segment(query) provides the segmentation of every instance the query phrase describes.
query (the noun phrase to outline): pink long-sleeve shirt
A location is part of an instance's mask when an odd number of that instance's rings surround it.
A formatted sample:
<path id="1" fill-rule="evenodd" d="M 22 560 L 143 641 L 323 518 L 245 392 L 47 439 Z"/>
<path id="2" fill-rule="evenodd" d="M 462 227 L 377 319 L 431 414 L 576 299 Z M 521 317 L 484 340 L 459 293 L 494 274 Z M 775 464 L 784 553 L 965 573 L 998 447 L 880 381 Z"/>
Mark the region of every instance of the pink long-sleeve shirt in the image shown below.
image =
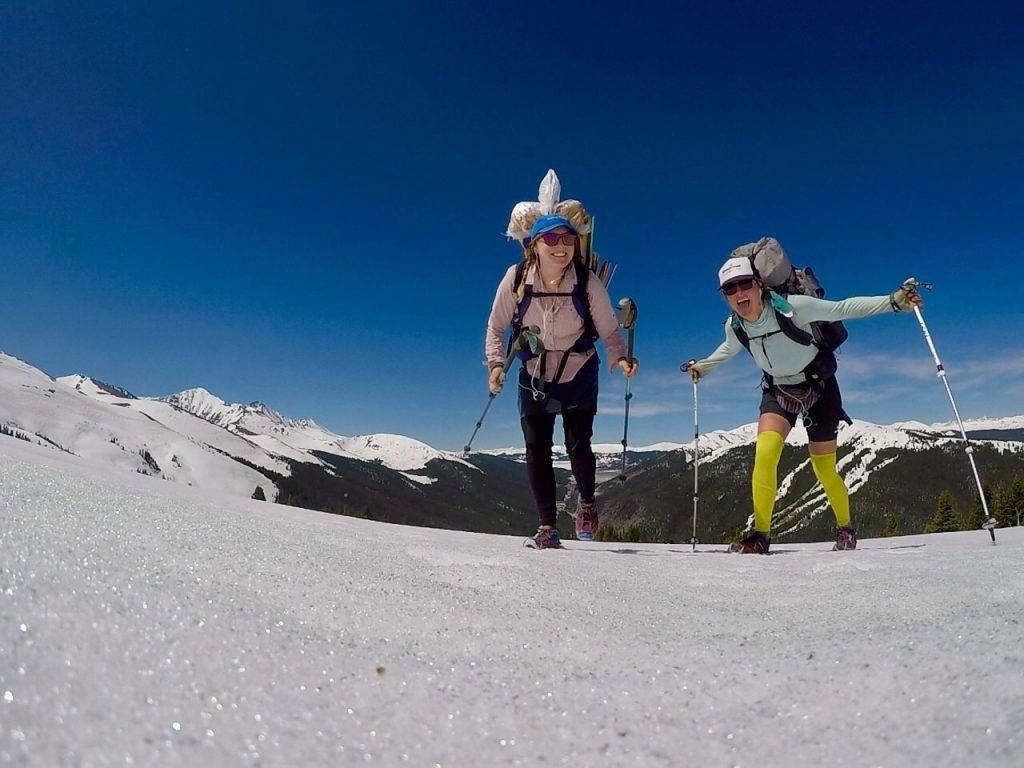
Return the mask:
<path id="1" fill-rule="evenodd" d="M 571 348 L 583 331 L 583 319 L 574 307 L 571 295 L 546 297 L 534 295 L 522 320 L 524 326 L 537 326 L 546 351 L 545 378 L 552 381 L 565 351 Z M 518 301 L 512 289 L 517 268 L 514 264 L 507 271 L 498 286 L 487 325 L 485 340 L 485 364 L 490 367 L 504 362 L 506 354 L 504 331 L 510 326 Z M 606 289 L 596 275 L 590 274 L 587 283 L 590 309 L 595 328 L 608 354 L 609 370 L 613 370 L 618 360 L 627 356 L 627 349 Z M 559 381 L 570 381 L 597 350 L 593 348 L 585 352 L 571 352 Z M 540 292 L 554 292 L 570 294 L 576 285 L 576 269 L 569 269 L 560 285 L 548 291 L 538 287 Z M 527 284 L 540 283 L 540 276 L 535 267 L 531 267 L 523 278 Z M 534 375 L 541 360 L 537 357 L 526 362 L 528 374 Z"/>

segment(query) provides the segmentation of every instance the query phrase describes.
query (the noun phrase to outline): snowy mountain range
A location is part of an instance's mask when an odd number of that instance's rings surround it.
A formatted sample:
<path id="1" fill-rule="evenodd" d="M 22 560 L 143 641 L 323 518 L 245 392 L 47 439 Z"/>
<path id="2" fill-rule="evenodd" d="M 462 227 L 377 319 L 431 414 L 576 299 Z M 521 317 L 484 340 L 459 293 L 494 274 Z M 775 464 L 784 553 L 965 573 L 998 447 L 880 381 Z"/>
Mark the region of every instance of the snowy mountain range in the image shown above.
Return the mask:
<path id="1" fill-rule="evenodd" d="M 239 471 L 235 459 L 285 475 L 289 474 L 288 459 L 327 465 L 316 453 L 325 452 L 359 461 L 377 462 L 404 474 L 416 483 L 430 482 L 432 478 L 416 472 L 435 459 L 466 464 L 459 455 L 443 452 L 410 438 L 388 434 L 353 437 L 337 436 L 308 419 L 293 420 L 258 402 L 245 405 L 227 403 L 200 387 L 164 397 L 139 397 L 123 389 L 79 374 L 54 378 L 13 357 L 0 353 L 0 386 L 5 394 L 0 405 L 0 423 L 20 436 L 28 436 L 92 462 L 103 463 L 196 486 L 215 485 L 249 496 L 257 482 L 267 483 L 255 470 Z"/>
<path id="2" fill-rule="evenodd" d="M 495 532 L 526 531 L 536 518 L 520 465 L 524 455 L 520 447 L 462 455 L 439 450 L 407 436 L 385 434 L 348 437 L 334 434 L 310 419 L 290 419 L 258 401 L 245 405 L 228 403 L 200 387 L 163 397 L 143 397 L 80 374 L 54 378 L 16 358 L 0 353 L 0 432 L 73 455 L 83 463 L 120 469 L 206 490 L 249 498 L 255 494 L 295 505 L 390 521 Z M 956 477 L 960 496 L 968 498 L 972 486 L 957 425 L 905 422 L 884 426 L 859 421 L 839 432 L 840 468 L 854 497 L 866 499 L 874 493 L 889 493 L 889 504 L 912 486 L 898 469 L 911 456 L 927 452 L 943 468 L 931 471 L 928 481 L 915 480 L 927 510 L 935 478 Z M 688 531 L 692 494 L 694 442 L 630 447 L 626 456 L 628 482 L 604 482 L 599 492 L 607 519 L 622 523 L 639 520 L 670 539 Z M 705 535 L 723 535 L 746 523 L 749 466 L 757 425 L 749 424 L 732 429 L 699 436 L 701 497 L 705 502 Z M 818 533 L 815 520 L 826 524 L 824 497 L 811 476 L 805 452 L 806 433 L 796 428 L 780 468 L 780 496 L 776 519 L 784 533 Z M 1024 446 L 1024 416 L 976 420 L 966 424 L 980 447 L 1019 465 Z M 595 445 L 603 480 L 619 477 L 622 467 L 621 445 Z M 557 445 L 560 483 L 568 480 L 567 460 Z M 902 492 L 877 491 L 895 484 Z M 960 464 L 946 467 L 944 456 Z"/>
<path id="3" fill-rule="evenodd" d="M 16 358 L 0 353 L 0 432 L 70 454 L 87 465 L 112 467 L 210 491 L 248 498 L 254 495 L 294 505 L 397 522 L 499 531 L 523 525 L 530 500 L 512 463 L 490 457 L 468 460 L 401 435 L 380 434 L 351 437 L 336 435 L 309 420 L 291 420 L 261 403 L 229 404 L 200 387 L 165 397 L 143 397 L 80 374 L 54 378 Z M 474 519 L 488 504 L 500 506 L 496 513 Z"/>

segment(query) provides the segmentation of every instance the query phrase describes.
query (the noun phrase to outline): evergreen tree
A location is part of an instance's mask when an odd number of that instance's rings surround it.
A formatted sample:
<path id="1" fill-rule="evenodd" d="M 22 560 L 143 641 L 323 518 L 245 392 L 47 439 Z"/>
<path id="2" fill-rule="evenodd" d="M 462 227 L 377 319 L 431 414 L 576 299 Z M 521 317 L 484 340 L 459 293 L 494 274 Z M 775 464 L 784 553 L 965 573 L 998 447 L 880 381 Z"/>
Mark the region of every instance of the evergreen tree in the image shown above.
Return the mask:
<path id="1" fill-rule="evenodd" d="M 1009 497 L 1010 493 L 1010 485 L 999 484 L 996 489 L 992 506 L 990 510 L 999 523 L 1000 527 L 1005 527 L 1007 521 L 1011 516 L 1009 511 L 1010 503 Z"/>
<path id="2" fill-rule="evenodd" d="M 961 530 L 976 530 L 981 529 L 983 524 L 987 518 L 980 497 L 975 497 L 971 507 L 967 515 L 962 519 Z M 994 513 L 994 495 L 989 485 L 985 483 L 983 486 L 984 498 L 990 513 Z"/>
<path id="3" fill-rule="evenodd" d="M 882 533 L 882 537 L 893 537 L 902 535 L 900 524 L 898 519 L 894 514 L 885 515 L 885 521 Z"/>
<path id="4" fill-rule="evenodd" d="M 924 527 L 924 533 L 934 533 L 947 532 L 959 530 L 960 526 L 953 497 L 949 491 L 943 490 L 938 494 L 936 510 Z"/>
<path id="5" fill-rule="evenodd" d="M 1000 520 L 1000 523 L 1007 526 L 1020 524 L 1018 521 L 1024 522 L 1024 478 L 1020 475 L 1015 475 L 1009 486 L 1008 497 L 1008 505 L 1006 521 Z"/>
<path id="6" fill-rule="evenodd" d="M 266 501 L 266 497 L 262 486 L 256 486 L 256 487 L 251 497 L 253 499 L 262 501 Z"/>
<path id="7" fill-rule="evenodd" d="M 976 497 L 968 513 L 961 520 L 960 530 L 976 530 L 981 528 L 986 518 L 979 499 Z"/>

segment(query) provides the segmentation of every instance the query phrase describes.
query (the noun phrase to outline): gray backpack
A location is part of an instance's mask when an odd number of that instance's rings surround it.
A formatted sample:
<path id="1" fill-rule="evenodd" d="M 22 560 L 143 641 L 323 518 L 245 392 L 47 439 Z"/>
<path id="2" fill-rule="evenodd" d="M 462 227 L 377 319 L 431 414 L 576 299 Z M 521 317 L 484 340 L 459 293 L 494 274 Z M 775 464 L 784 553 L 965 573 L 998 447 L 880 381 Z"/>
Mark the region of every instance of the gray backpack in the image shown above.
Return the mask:
<path id="1" fill-rule="evenodd" d="M 816 298 L 825 298 L 824 290 L 810 267 L 794 268 L 776 238 L 765 236 L 756 242 L 740 246 L 732 251 L 730 257 L 746 257 L 750 259 L 756 272 L 769 289 L 783 296 L 806 295 Z M 838 348 L 848 337 L 848 332 L 841 321 L 815 322 L 811 324 L 813 339 L 809 341 L 794 337 L 787 329 L 787 324 L 779 323 L 787 335 L 804 344 L 812 343 L 824 351 L 831 352 Z"/>

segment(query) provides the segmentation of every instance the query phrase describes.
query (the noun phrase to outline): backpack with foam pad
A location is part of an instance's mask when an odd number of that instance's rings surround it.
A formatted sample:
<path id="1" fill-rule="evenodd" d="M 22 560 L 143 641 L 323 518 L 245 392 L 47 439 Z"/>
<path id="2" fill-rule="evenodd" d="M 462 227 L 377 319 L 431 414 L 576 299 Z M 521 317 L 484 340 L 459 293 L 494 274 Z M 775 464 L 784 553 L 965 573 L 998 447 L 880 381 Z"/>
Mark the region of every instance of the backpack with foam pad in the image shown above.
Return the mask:
<path id="1" fill-rule="evenodd" d="M 572 223 L 578 234 L 578 248 L 573 263 L 577 283 L 571 292 L 555 293 L 536 291 L 531 284 L 525 283 L 526 271 L 525 259 L 517 265 L 512 290 L 516 298 L 516 308 L 512 320 L 512 340 L 521 332 L 526 311 L 533 299 L 557 296 L 571 296 L 573 305 L 583 322 L 582 333 L 572 347 L 564 352 L 553 381 L 559 381 L 571 351 L 582 352 L 592 348 L 598 335 L 590 310 L 588 283 L 592 273 L 607 287 L 615 271 L 615 266 L 607 262 L 602 262 L 593 247 L 593 219 L 577 200 L 560 200 L 561 190 L 560 183 L 554 171 L 550 169 L 541 182 L 538 192 L 538 202 L 519 202 L 513 209 L 506 235 L 518 241 L 525 248 L 530 228 L 539 217 L 553 213 L 563 216 Z M 527 347 L 519 352 L 519 358 L 525 360 L 536 355 Z"/>

